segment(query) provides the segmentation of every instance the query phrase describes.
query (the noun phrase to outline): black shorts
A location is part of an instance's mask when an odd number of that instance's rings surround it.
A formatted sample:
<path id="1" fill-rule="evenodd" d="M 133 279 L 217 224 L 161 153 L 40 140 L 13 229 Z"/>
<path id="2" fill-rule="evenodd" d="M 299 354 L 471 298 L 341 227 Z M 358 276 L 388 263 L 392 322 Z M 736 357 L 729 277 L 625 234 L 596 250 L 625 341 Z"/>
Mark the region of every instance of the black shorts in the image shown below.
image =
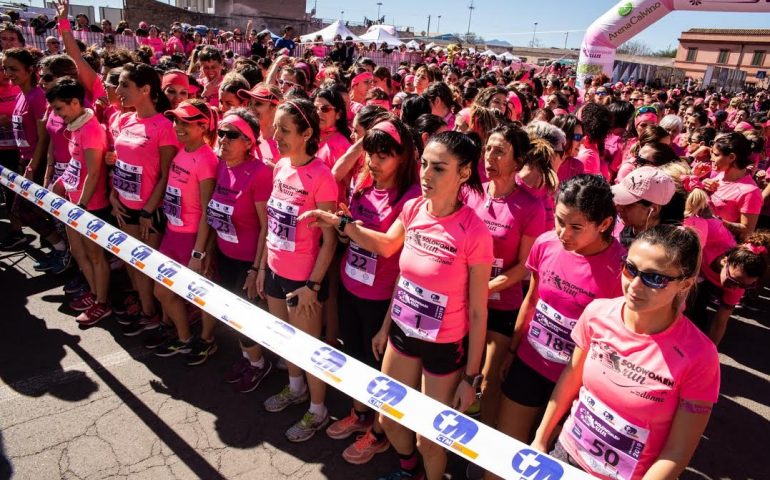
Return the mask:
<path id="1" fill-rule="evenodd" d="M 449 343 L 440 343 L 425 341 L 407 336 L 394 320 L 392 321 L 389 333 L 389 341 L 392 347 L 403 355 L 421 360 L 423 370 L 427 373 L 440 376 L 452 374 L 465 367 L 467 360 L 468 338 L 467 334 L 461 341 Z"/>
<path id="2" fill-rule="evenodd" d="M 514 327 L 520 310 L 506 311 L 489 308 L 488 311 L 487 330 L 502 334 L 503 336 L 511 337 L 513 333 Z"/>
<path id="3" fill-rule="evenodd" d="M 368 300 L 360 298 L 349 292 L 340 282 L 338 296 L 338 310 L 340 339 L 342 343 L 342 350 L 352 357 L 374 368 L 379 371 L 381 362 L 376 360 L 372 351 L 372 338 L 379 332 L 390 306 L 390 300 Z"/>
<path id="4" fill-rule="evenodd" d="M 216 262 L 217 282 L 220 286 L 237 295 L 245 298 L 246 292 L 243 288 L 249 270 L 252 266 L 252 262 L 234 259 L 225 255 L 217 249 L 216 252 Z"/>
<path id="5" fill-rule="evenodd" d="M 166 228 L 167 220 L 165 214 L 158 207 L 152 215 L 152 227 L 160 234 L 164 233 Z M 141 210 L 132 209 L 121 204 L 127 215 L 123 218 L 126 224 L 131 225 L 139 225 L 139 223 L 141 216 L 140 214 Z"/>
<path id="6" fill-rule="evenodd" d="M 529 407 L 541 408 L 546 406 L 555 387 L 555 383 L 544 377 L 522 361 L 517 355 L 508 371 L 508 373 L 501 385 L 501 391 L 510 400 L 524 406 Z"/>
<path id="7" fill-rule="evenodd" d="M 582 468 L 573 457 L 570 456 L 564 448 L 560 441 L 557 440 L 555 444 L 553 449 L 547 454 L 550 456 L 562 462 L 570 465 L 582 471 Z"/>
<path id="8" fill-rule="evenodd" d="M 688 318 L 704 333 L 708 333 L 714 316 L 708 311 L 709 306 L 714 307 L 722 306 L 722 292 L 721 288 L 715 285 L 707 279 L 698 283 L 691 292 L 687 300 L 687 305 L 684 314 Z"/>
<path id="9" fill-rule="evenodd" d="M 264 288 L 266 294 L 274 298 L 282 299 L 286 299 L 286 295 L 306 285 L 306 281 L 300 281 L 288 279 L 277 274 L 267 267 L 266 272 Z M 325 275 L 321 283 L 321 288 L 317 295 L 318 302 L 324 302 L 328 297 L 328 280 Z"/>

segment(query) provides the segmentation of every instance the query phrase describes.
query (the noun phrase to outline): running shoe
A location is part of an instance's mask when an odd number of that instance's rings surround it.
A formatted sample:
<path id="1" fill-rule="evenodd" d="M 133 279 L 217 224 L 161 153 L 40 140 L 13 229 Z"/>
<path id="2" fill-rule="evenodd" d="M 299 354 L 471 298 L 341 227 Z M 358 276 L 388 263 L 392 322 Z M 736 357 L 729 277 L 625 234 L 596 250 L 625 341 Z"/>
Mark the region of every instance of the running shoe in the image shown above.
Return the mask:
<path id="1" fill-rule="evenodd" d="M 16 231 L 12 231 L 7 234 L 0 242 L 0 250 L 5 251 L 14 251 L 21 250 L 23 246 L 28 243 L 26 236 L 22 232 Z"/>
<path id="2" fill-rule="evenodd" d="M 68 307 L 73 310 L 80 312 L 86 311 L 96 303 L 96 297 L 91 291 L 87 291 L 83 294 L 73 299 L 68 303 Z"/>
<path id="3" fill-rule="evenodd" d="M 76 320 L 80 326 L 91 326 L 96 324 L 96 323 L 112 314 L 112 310 L 108 304 L 104 304 L 94 303 L 93 305 L 79 315 Z"/>
<path id="4" fill-rule="evenodd" d="M 224 379 L 228 383 L 239 383 L 247 367 L 250 366 L 250 361 L 242 355 L 236 362 L 234 362 L 226 374 Z"/>
<path id="5" fill-rule="evenodd" d="M 316 415 L 309 411 L 307 411 L 303 416 L 301 420 L 295 424 L 286 431 L 286 437 L 291 442 L 303 442 L 309 440 L 319 430 L 325 427 L 329 421 L 329 416 L 328 411 L 322 416 Z"/>
<path id="6" fill-rule="evenodd" d="M 144 340 L 144 346 L 149 349 L 153 349 L 158 347 L 169 341 L 171 339 L 177 338 L 174 327 L 163 323 L 161 323 L 158 327 L 148 334 Z"/>
<path id="7" fill-rule="evenodd" d="M 135 292 L 129 292 L 118 305 L 114 308 L 114 312 L 118 315 L 123 315 L 129 312 L 132 306 L 141 304 L 140 303 L 138 296 Z"/>
<path id="8" fill-rule="evenodd" d="M 56 251 L 51 263 L 51 267 L 49 270 L 49 272 L 55 275 L 59 275 L 69 269 L 72 264 L 72 256 L 68 249 L 61 251 Z"/>
<path id="9" fill-rule="evenodd" d="M 264 365 L 262 368 L 253 366 L 249 361 L 239 381 L 234 388 L 241 393 L 247 393 L 256 389 L 264 378 L 269 374 L 272 369 L 272 364 L 268 359 L 263 357 Z"/>
<path id="10" fill-rule="evenodd" d="M 33 267 L 34 271 L 43 272 L 51 270 L 54 266 L 54 260 L 56 256 L 57 251 L 53 250 L 47 254 L 34 264 Z"/>
<path id="11" fill-rule="evenodd" d="M 373 415 L 366 415 L 366 419 L 362 421 L 353 408 L 349 415 L 332 423 L 326 430 L 326 433 L 330 438 L 338 440 L 349 438 L 354 433 L 363 433 L 368 431 L 373 422 Z"/>
<path id="12" fill-rule="evenodd" d="M 303 403 L 309 399 L 309 391 L 307 387 L 300 393 L 293 393 L 289 385 L 286 385 L 279 393 L 268 398 L 264 402 L 265 409 L 269 412 L 279 412 L 284 410 L 289 406 Z"/>
<path id="13" fill-rule="evenodd" d="M 83 290 L 87 285 L 86 281 L 82 274 L 78 272 L 79 273 L 66 282 L 63 287 L 64 294 L 74 294 L 79 292 Z"/>
<path id="14" fill-rule="evenodd" d="M 400 480 L 404 479 L 419 480 L 424 480 L 425 476 L 422 471 L 414 474 L 402 469 L 400 469 L 389 474 L 385 476 L 378 477 L 378 480 Z"/>
<path id="15" fill-rule="evenodd" d="M 202 364 L 206 361 L 208 357 L 212 355 L 217 351 L 218 347 L 214 340 L 208 342 L 198 337 L 194 337 L 196 338 L 192 341 L 191 350 L 186 357 L 186 364 L 190 366 L 194 366 Z"/>
<path id="16" fill-rule="evenodd" d="M 185 342 L 177 338 L 176 339 L 172 338 L 162 345 L 157 348 L 154 355 L 161 357 L 169 357 L 178 354 L 185 354 L 190 353 L 192 340 Z"/>
<path id="17" fill-rule="evenodd" d="M 355 465 L 359 465 L 367 463 L 377 454 L 382 453 L 388 450 L 390 446 L 388 439 L 384 434 L 382 440 L 378 441 L 376 436 L 369 429 L 362 435 L 358 436 L 356 441 L 343 451 L 342 456 L 347 462 Z"/>
<path id="18" fill-rule="evenodd" d="M 158 328 L 161 322 L 160 317 L 157 313 L 151 317 L 143 313 L 136 317 L 134 317 L 135 321 L 127 325 L 122 326 L 121 329 L 124 336 L 136 336 L 147 330 L 153 330 Z"/>

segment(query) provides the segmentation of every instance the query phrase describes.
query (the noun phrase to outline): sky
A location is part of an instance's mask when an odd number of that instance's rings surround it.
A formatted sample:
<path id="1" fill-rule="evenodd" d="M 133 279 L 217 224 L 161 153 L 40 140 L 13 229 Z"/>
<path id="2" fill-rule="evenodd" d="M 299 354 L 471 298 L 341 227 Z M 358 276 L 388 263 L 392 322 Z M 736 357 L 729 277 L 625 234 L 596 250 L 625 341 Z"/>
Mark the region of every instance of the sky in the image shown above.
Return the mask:
<path id="1" fill-rule="evenodd" d="M 561 0 L 473 0 L 474 9 L 469 30 L 487 39 L 502 39 L 519 46 L 526 46 L 533 38 L 534 22 L 538 22 L 536 36 L 539 45 L 547 47 L 564 47 L 566 39 L 568 48 L 578 48 L 587 27 L 597 18 L 619 2 L 615 0 L 585 0 L 581 1 Z M 307 0 L 308 13 L 316 4 L 318 18 L 337 19 L 342 16 L 344 20 L 362 22 L 365 16 L 373 20 L 377 15 L 378 1 L 382 2 L 379 15 L 385 15 L 387 24 L 413 27 L 418 32 L 428 29 L 428 15 L 431 15 L 430 32 L 451 33 L 465 33 L 468 29 L 470 0 Z M 655 51 L 677 46 L 680 33 L 691 28 L 767 28 L 770 23 L 770 14 L 723 13 L 719 12 L 673 12 L 634 38 L 643 42 Z M 71 0 L 73 4 L 104 6 L 121 6 L 121 0 Z M 32 5 L 42 5 L 42 0 L 33 0 Z"/>

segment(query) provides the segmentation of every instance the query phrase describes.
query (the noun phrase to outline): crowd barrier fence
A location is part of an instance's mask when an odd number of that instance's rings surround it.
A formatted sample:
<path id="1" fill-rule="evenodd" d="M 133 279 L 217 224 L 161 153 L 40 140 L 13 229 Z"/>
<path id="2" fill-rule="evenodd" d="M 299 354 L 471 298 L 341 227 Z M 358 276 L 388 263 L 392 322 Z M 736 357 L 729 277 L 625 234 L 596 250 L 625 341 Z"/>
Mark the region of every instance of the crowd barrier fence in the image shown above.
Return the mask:
<path id="1" fill-rule="evenodd" d="M 586 473 L 560 462 L 413 389 L 354 359 L 340 351 L 301 331 L 170 259 L 161 253 L 41 186 L 8 169 L 0 167 L 0 183 L 99 245 L 125 262 L 232 328 L 257 342 L 335 388 L 382 413 L 404 426 L 502 478 L 517 480 L 585 480 L 591 477 Z"/>

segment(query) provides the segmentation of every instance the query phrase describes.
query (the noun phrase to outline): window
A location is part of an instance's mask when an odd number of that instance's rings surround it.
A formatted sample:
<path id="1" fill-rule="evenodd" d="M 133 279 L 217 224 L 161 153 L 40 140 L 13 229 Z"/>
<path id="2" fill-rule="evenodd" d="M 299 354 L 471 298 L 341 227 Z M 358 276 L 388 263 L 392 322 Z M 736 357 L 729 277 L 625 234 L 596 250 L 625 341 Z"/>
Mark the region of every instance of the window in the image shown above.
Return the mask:
<path id="1" fill-rule="evenodd" d="M 688 48 L 687 54 L 686 61 L 690 62 L 694 62 L 696 60 L 698 48 Z"/>
<path id="2" fill-rule="evenodd" d="M 719 64 L 725 64 L 727 63 L 730 51 L 728 50 L 720 50 L 719 53 L 718 58 L 716 63 Z"/>
<path id="3" fill-rule="evenodd" d="M 763 66 L 765 59 L 766 52 L 764 51 L 755 51 L 752 58 L 751 65 L 751 66 L 755 67 L 759 67 Z"/>

